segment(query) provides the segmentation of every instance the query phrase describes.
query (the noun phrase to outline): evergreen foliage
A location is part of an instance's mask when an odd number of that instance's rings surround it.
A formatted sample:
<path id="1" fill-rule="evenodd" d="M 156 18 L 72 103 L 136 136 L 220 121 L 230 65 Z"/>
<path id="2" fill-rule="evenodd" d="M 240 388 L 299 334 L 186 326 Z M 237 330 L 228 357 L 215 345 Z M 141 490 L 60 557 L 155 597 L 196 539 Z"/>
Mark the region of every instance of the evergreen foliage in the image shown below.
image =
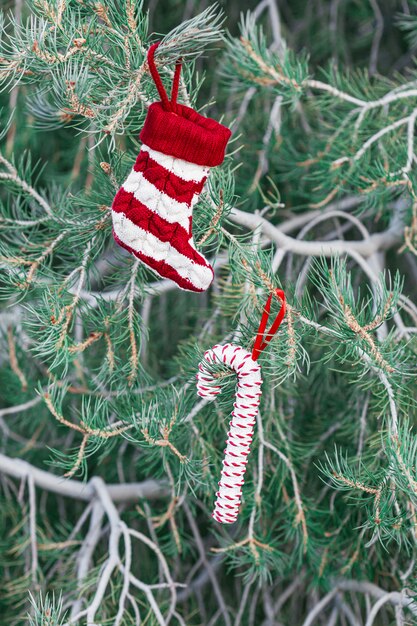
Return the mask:
<path id="1" fill-rule="evenodd" d="M 315 0 L 210 3 L 163 0 L 9 0 L 0 13 L 0 433 L 0 520 L 1 624 L 34 626 L 167 624 L 210 625 L 412 624 L 417 616 L 416 548 L 417 538 L 417 288 L 417 153 L 415 145 L 417 82 L 414 57 L 417 43 L 417 2 L 410 0 L 329 1 Z M 140 149 L 138 134 L 157 93 L 146 64 L 147 48 L 159 39 L 156 61 L 166 85 L 172 78 L 176 58 L 184 58 L 179 100 L 229 125 L 234 134 L 225 163 L 213 170 L 194 213 L 194 238 L 216 267 L 214 286 L 206 294 L 181 293 L 171 281 L 161 280 L 113 242 L 109 207 Z M 283 325 L 259 359 L 264 379 L 260 413 L 246 475 L 241 515 L 235 526 L 221 526 L 210 519 L 236 387 L 235 375 L 218 363 L 212 366 L 222 392 L 213 404 L 196 396 L 195 375 L 205 349 L 229 341 L 251 349 L 268 295 L 278 287 L 285 290 L 289 307 Z"/>

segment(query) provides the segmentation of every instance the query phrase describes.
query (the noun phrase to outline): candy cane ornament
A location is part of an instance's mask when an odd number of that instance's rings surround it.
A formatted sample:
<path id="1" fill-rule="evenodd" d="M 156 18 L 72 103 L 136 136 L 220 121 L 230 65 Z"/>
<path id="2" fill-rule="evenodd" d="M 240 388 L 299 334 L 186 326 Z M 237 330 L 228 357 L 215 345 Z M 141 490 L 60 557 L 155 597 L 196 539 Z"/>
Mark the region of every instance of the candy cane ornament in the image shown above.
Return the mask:
<path id="1" fill-rule="evenodd" d="M 223 363 L 235 371 L 238 379 L 235 403 L 226 443 L 225 455 L 213 513 L 213 518 L 220 523 L 228 524 L 236 522 L 238 516 L 247 462 L 260 402 L 262 381 L 260 364 L 256 362 L 260 354 L 266 347 L 278 329 L 285 315 L 286 305 L 285 293 L 279 289 L 274 292 L 281 303 L 281 308 L 270 329 L 265 333 L 266 326 L 270 313 L 272 294 L 268 298 L 260 324 L 252 352 L 232 344 L 216 345 L 205 353 L 197 374 L 197 392 L 199 396 L 213 400 L 222 390 L 206 367 L 206 364 Z"/>

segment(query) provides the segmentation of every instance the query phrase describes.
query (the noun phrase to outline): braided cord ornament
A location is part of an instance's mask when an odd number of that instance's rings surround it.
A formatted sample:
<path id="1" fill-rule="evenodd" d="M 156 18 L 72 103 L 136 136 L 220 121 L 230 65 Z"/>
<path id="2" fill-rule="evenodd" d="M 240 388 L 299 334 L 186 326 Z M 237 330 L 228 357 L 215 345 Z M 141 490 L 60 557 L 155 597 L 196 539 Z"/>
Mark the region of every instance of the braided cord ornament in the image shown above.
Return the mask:
<path id="1" fill-rule="evenodd" d="M 214 399 L 221 391 L 220 386 L 215 384 L 215 379 L 205 366 L 208 364 L 223 363 L 235 371 L 237 375 L 236 399 L 226 443 L 225 455 L 214 508 L 212 515 L 217 522 L 227 524 L 234 523 L 238 517 L 247 462 L 260 402 L 262 379 L 260 366 L 257 362 L 259 355 L 266 347 L 278 329 L 285 315 L 286 305 L 285 293 L 278 288 L 274 293 L 281 303 L 281 308 L 270 329 L 265 333 L 266 326 L 270 313 L 272 293 L 269 297 L 265 306 L 252 352 L 232 344 L 216 345 L 205 353 L 197 374 L 197 394 L 203 398 Z"/>

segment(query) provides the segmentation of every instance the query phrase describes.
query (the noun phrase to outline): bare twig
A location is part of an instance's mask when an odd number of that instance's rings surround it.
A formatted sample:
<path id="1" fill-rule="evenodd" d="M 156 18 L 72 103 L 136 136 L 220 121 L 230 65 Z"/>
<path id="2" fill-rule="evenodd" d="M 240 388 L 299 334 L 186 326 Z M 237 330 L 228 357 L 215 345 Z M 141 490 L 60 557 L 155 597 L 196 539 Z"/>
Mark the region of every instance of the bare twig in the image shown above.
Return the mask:
<path id="1" fill-rule="evenodd" d="M 64 479 L 51 473 L 39 469 L 23 460 L 8 457 L 0 453 L 0 472 L 17 478 L 21 478 L 29 475 L 33 476 L 34 484 L 40 488 L 62 496 L 84 501 L 89 502 L 94 495 L 94 490 L 90 483 L 87 484 L 80 481 Z M 155 499 L 165 497 L 169 492 L 163 482 L 150 479 L 143 482 L 136 483 L 116 484 L 107 484 L 107 491 L 114 502 L 135 502 L 142 498 Z"/>

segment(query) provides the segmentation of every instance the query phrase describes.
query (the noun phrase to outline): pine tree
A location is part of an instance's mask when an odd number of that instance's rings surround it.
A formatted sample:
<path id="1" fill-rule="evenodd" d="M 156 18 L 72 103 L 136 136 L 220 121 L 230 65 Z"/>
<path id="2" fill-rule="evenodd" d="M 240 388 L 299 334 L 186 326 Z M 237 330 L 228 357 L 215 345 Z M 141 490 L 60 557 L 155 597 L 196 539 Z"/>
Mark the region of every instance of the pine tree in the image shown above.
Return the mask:
<path id="1" fill-rule="evenodd" d="M 417 42 L 417 0 L 326 1 L 312 0 L 208 3 L 165 0 L 9 0 L 2 8 L 0 26 L 0 270 L 0 417 L 1 623 L 11 625 L 215 625 L 410 624 L 416 622 L 417 466 L 416 382 L 417 330 L 417 152 L 415 148 L 417 81 L 414 58 Z M 224 164 L 212 171 L 194 213 L 193 238 L 215 266 L 215 280 L 209 292 L 193 295 L 156 276 L 112 241 L 110 204 L 140 149 L 138 137 L 150 103 L 159 98 L 145 59 L 150 44 L 159 40 L 157 67 L 168 86 L 178 57 L 184 61 L 179 100 L 231 127 L 233 135 Z M 218 364 L 212 366 L 222 392 L 214 403 L 197 397 L 194 379 L 204 351 L 226 340 L 251 350 L 267 297 L 278 288 L 285 290 L 288 305 L 284 324 L 259 359 L 263 377 L 262 402 L 246 473 L 243 502 L 237 524 L 220 526 L 211 516 L 236 384 L 235 374 Z"/>

